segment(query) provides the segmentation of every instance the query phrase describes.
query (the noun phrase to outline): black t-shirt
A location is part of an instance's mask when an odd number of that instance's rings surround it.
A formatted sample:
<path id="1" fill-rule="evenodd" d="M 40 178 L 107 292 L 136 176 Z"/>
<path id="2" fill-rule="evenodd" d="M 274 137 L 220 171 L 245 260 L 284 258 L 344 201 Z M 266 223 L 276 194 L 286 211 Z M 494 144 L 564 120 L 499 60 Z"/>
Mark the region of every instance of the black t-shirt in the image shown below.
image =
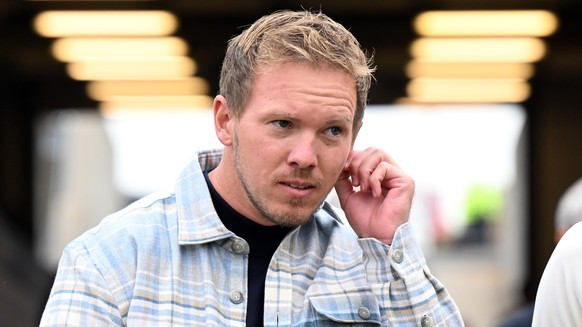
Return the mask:
<path id="1" fill-rule="evenodd" d="M 291 228 L 276 226 L 263 226 L 243 216 L 236 211 L 221 197 L 213 186 L 208 177 L 208 171 L 203 172 L 209 188 L 214 207 L 223 224 L 228 229 L 238 236 L 246 240 L 249 245 L 250 250 L 249 254 L 248 281 L 248 292 L 247 297 L 248 307 L 246 321 L 246 326 L 263 326 L 265 278 L 271 258 L 285 236 L 287 235 Z"/>

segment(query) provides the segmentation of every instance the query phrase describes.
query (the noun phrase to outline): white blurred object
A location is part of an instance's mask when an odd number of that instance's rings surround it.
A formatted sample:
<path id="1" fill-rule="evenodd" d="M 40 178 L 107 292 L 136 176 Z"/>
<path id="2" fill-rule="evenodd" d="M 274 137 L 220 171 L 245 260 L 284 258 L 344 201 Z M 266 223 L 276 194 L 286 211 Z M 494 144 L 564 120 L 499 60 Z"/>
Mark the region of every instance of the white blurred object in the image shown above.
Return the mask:
<path id="1" fill-rule="evenodd" d="M 102 118 L 96 110 L 62 110 L 51 113 L 39 120 L 37 127 L 35 162 L 35 224 L 35 254 L 41 265 L 49 271 L 55 270 L 65 245 L 71 240 L 98 223 L 104 216 L 120 209 L 125 201 L 113 184 L 113 162 L 111 146 L 103 125 Z"/>
<path id="2" fill-rule="evenodd" d="M 186 164 L 190 161 L 197 151 L 223 147 L 215 133 L 213 115 L 213 111 L 209 108 L 193 110 L 188 109 L 180 110 L 135 110 L 113 116 L 106 116 L 104 123 L 107 133 L 111 140 L 114 157 L 114 179 L 117 189 L 123 194 L 132 198 L 138 198 L 150 193 L 174 184 L 176 179 Z"/>

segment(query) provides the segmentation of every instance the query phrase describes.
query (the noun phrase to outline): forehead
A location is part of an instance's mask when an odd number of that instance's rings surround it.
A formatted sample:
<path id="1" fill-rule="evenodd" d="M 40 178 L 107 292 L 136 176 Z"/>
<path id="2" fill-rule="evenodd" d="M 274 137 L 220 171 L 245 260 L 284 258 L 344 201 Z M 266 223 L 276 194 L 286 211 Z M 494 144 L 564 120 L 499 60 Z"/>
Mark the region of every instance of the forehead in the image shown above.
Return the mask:
<path id="1" fill-rule="evenodd" d="M 294 63 L 288 63 L 281 65 L 263 67 L 254 78 L 249 101 L 242 113 L 249 111 L 268 113 L 274 110 L 281 111 L 289 111 L 293 109 L 301 109 L 313 112 L 319 112 L 325 107 L 325 112 L 350 116 L 350 121 L 355 114 L 356 104 L 356 93 L 355 82 L 351 76 L 340 70 L 328 68 L 315 68 L 309 65 Z"/>
<path id="2" fill-rule="evenodd" d="M 326 65 L 318 66 L 308 63 L 286 62 L 268 65 L 263 65 L 259 68 L 252 82 L 251 95 L 252 98 L 261 97 L 278 96 L 282 100 L 289 100 L 294 97 L 307 101 L 311 100 L 330 101 L 335 103 L 340 102 L 352 110 L 354 110 L 356 105 L 356 84 L 354 78 L 349 74 L 343 70 L 337 69 Z"/>
<path id="3" fill-rule="evenodd" d="M 258 75 L 266 73 L 271 73 L 283 70 L 289 69 L 306 69 L 310 71 L 317 72 L 333 71 L 339 74 L 344 74 L 349 77 L 355 82 L 355 77 L 350 74 L 344 69 L 336 67 L 326 63 L 316 63 L 306 60 L 295 60 L 291 58 L 281 58 L 279 59 L 274 59 L 270 61 L 266 62 L 264 60 L 260 60 L 258 63 L 255 71 L 257 76 Z"/>

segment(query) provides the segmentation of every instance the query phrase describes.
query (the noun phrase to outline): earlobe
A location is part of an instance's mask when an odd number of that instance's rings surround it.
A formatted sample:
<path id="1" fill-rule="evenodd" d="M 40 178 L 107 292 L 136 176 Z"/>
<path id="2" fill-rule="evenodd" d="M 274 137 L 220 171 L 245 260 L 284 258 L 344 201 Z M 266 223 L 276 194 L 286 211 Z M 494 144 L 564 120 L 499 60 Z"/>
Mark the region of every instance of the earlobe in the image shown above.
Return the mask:
<path id="1" fill-rule="evenodd" d="M 226 99 L 223 96 L 219 95 L 214 98 L 213 108 L 215 131 L 217 136 L 219 140 L 223 145 L 228 146 L 232 145 L 232 137 L 233 133 L 232 128 L 234 117 L 231 112 Z"/>

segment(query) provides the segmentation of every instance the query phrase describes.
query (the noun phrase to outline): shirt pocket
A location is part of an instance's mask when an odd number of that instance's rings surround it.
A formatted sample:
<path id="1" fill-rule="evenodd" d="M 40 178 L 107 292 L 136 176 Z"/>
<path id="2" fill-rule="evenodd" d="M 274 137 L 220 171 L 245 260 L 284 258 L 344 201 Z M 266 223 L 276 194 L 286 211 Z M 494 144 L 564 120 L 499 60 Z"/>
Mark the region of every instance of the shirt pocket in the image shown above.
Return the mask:
<path id="1" fill-rule="evenodd" d="M 338 292 L 320 292 L 316 294 L 312 294 L 308 296 L 312 311 L 313 316 L 310 320 L 316 322 L 314 326 L 336 326 L 340 324 L 348 324 L 351 326 L 381 326 L 380 310 L 377 299 L 370 289 L 358 289 L 356 290 L 341 290 Z"/>

